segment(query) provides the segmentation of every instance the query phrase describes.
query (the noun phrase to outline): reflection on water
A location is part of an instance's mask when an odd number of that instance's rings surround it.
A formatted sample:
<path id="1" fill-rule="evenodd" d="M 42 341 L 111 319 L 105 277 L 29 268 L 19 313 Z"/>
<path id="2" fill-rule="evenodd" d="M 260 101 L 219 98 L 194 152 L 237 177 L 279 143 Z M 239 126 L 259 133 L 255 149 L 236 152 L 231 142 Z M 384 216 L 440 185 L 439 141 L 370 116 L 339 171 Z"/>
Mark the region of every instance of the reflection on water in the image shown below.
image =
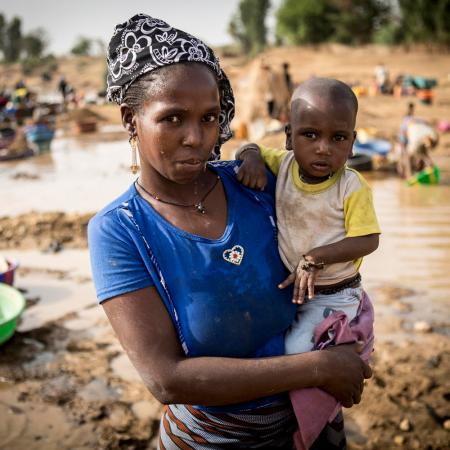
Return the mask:
<path id="1" fill-rule="evenodd" d="M 448 332 L 450 284 L 450 195 L 450 185 L 434 186 L 421 186 L 409 187 L 396 178 L 369 180 L 373 188 L 374 200 L 382 231 L 379 249 L 372 255 L 365 258 L 362 271 L 367 289 L 375 291 L 381 287 L 398 287 L 412 289 L 412 293 L 402 300 L 413 303 L 414 309 L 408 316 L 409 321 L 429 320 L 442 327 L 439 331 Z"/>
<path id="2" fill-rule="evenodd" d="M 130 164 L 130 152 L 128 142 L 124 140 L 108 142 L 93 142 L 74 139 L 55 139 L 52 144 L 52 152 L 26 160 L 4 163 L 0 163 L 0 185 L 2 192 L 6 192 L 8 201 L 1 205 L 1 215 L 12 215 L 32 211 L 54 211 L 87 212 L 96 211 L 122 192 L 131 184 L 133 177 L 128 168 Z"/>

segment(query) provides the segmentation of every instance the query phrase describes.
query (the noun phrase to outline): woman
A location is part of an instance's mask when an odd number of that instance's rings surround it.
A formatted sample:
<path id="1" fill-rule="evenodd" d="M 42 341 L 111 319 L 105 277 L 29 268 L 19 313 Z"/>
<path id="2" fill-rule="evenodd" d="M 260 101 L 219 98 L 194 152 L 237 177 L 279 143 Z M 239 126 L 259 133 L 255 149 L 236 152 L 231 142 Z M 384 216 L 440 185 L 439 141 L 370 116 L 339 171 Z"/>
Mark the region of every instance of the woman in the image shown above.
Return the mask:
<path id="1" fill-rule="evenodd" d="M 279 257 L 275 240 L 273 179 L 264 193 L 242 187 L 236 180 L 237 162 L 206 163 L 229 136 L 229 122 L 233 116 L 234 102 L 231 88 L 212 51 L 201 41 L 163 22 L 141 14 L 116 27 L 108 53 L 108 94 L 120 105 L 123 123 L 129 134 L 133 153 L 138 147 L 141 167 L 140 177 L 126 192 L 96 215 L 89 225 L 89 240 L 93 272 L 98 297 L 121 343 L 152 394 L 167 406 L 161 421 L 159 445 L 161 449 L 274 448 L 291 448 L 295 420 L 285 392 L 291 389 L 314 386 L 323 388 L 348 407 L 360 401 L 364 378 L 370 377 L 370 370 L 359 358 L 354 346 L 341 346 L 332 350 L 284 356 L 284 333 L 294 317 L 296 307 L 290 302 L 291 292 L 276 289 L 277 283 L 287 276 Z"/>

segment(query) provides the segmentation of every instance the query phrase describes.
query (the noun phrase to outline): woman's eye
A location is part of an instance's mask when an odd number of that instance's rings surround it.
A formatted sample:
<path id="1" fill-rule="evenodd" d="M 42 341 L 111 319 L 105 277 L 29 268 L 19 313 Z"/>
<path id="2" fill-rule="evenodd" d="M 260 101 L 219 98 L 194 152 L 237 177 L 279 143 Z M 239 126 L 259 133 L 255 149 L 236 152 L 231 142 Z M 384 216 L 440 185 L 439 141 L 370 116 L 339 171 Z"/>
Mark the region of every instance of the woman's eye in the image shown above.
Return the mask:
<path id="1" fill-rule="evenodd" d="M 205 115 L 203 121 L 206 122 L 211 123 L 216 121 L 217 117 L 217 115 L 213 113 L 209 114 Z"/>
<path id="2" fill-rule="evenodd" d="M 178 123 L 180 122 L 180 118 L 177 116 L 169 116 L 165 118 L 165 122 L 166 121 L 170 123 Z"/>

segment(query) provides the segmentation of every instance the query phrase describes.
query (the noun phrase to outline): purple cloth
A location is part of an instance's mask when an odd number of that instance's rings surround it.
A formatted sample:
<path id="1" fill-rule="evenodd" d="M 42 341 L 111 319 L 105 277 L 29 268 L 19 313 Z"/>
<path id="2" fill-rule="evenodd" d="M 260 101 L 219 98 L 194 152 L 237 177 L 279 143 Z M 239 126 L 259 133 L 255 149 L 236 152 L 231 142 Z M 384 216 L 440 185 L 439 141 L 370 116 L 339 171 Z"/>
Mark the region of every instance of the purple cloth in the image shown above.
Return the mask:
<path id="1" fill-rule="evenodd" d="M 374 337 L 373 333 L 374 311 L 370 299 L 364 291 L 357 315 L 349 324 L 346 314 L 341 311 L 337 311 L 330 315 L 316 327 L 314 334 L 315 349 L 322 349 L 330 345 L 346 344 L 361 341 L 365 343 L 363 350 L 360 356 L 366 363 L 373 350 Z M 290 397 L 299 427 L 294 436 L 295 447 L 299 450 L 308 450 L 327 423 L 333 420 L 341 407 L 334 397 L 319 388 L 306 388 L 298 390 L 290 391 Z"/>

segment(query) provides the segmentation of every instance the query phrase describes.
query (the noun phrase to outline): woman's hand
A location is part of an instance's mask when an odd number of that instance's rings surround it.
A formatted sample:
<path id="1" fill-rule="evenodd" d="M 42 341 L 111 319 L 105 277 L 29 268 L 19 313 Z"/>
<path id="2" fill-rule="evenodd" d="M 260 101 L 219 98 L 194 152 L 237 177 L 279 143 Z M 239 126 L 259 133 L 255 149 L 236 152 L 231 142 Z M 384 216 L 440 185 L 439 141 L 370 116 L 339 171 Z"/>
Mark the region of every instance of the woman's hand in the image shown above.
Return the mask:
<path id="1" fill-rule="evenodd" d="M 266 167 L 258 146 L 252 144 L 242 147 L 237 154 L 237 159 L 242 160 L 243 161 L 237 173 L 237 179 L 246 186 L 255 189 L 264 190 L 267 183 Z"/>
<path id="2" fill-rule="evenodd" d="M 369 365 L 363 362 L 358 353 L 362 352 L 362 344 L 344 344 L 342 345 L 333 346 L 317 352 L 323 357 L 323 365 L 319 371 L 318 375 L 324 377 L 320 387 L 336 398 L 343 406 L 348 408 L 356 404 L 360 403 L 362 394 L 364 387 L 364 379 L 369 379 L 372 375 L 372 371 Z"/>

